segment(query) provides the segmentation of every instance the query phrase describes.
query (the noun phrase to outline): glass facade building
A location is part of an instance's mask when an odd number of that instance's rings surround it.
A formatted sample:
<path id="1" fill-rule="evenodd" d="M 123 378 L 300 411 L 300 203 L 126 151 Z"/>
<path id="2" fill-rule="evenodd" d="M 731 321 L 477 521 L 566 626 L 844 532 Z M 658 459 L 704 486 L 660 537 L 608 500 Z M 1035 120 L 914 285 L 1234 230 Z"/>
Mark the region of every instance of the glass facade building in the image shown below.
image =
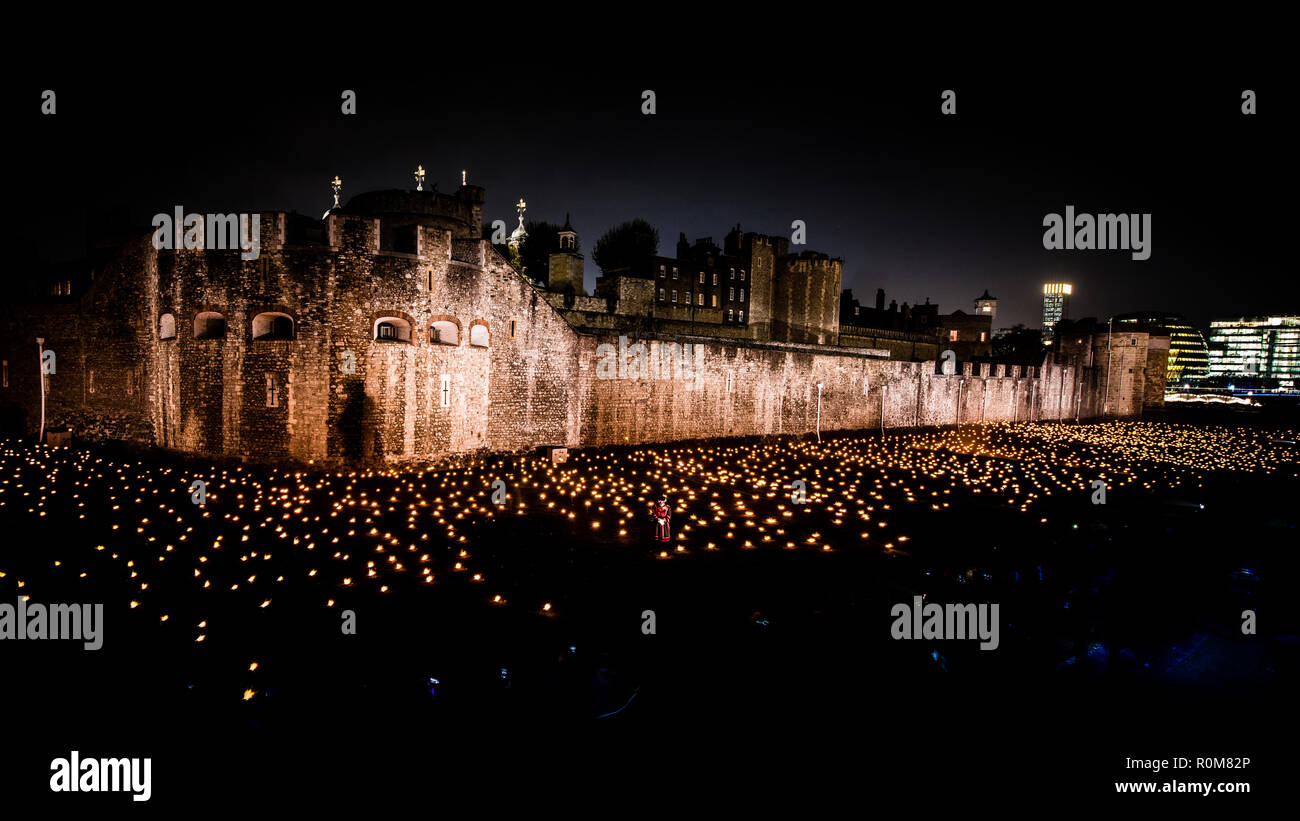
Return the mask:
<path id="1" fill-rule="evenodd" d="M 1234 377 L 1264 380 L 1271 384 L 1265 385 L 1284 391 L 1296 391 L 1300 381 L 1300 316 L 1270 316 L 1211 321 L 1209 344 L 1209 377 Z"/>
<path id="2" fill-rule="evenodd" d="M 1112 329 L 1117 332 L 1137 331 L 1170 338 L 1169 353 L 1166 374 L 1166 386 L 1171 389 L 1185 386 L 1194 387 L 1209 375 L 1209 356 L 1207 342 L 1202 332 L 1181 315 L 1163 312 L 1145 311 L 1114 316 Z"/>
<path id="3" fill-rule="evenodd" d="M 1072 285 L 1067 283 L 1048 283 L 1043 285 L 1043 315 L 1042 334 L 1044 339 L 1049 339 L 1053 337 L 1056 324 L 1062 320 L 1068 318 L 1068 311 L 1069 299 L 1072 292 Z"/>

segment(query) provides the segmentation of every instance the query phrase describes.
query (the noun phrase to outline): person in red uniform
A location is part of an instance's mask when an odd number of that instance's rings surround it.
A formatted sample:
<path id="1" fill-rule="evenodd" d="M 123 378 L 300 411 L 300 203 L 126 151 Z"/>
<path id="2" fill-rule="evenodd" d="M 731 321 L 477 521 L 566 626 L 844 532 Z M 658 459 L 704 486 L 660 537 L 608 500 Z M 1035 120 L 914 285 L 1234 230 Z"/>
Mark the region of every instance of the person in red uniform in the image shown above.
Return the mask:
<path id="1" fill-rule="evenodd" d="M 653 514 L 656 523 L 655 532 L 655 539 L 662 542 L 670 541 L 670 527 L 671 511 L 666 496 L 660 498 L 655 505 Z"/>

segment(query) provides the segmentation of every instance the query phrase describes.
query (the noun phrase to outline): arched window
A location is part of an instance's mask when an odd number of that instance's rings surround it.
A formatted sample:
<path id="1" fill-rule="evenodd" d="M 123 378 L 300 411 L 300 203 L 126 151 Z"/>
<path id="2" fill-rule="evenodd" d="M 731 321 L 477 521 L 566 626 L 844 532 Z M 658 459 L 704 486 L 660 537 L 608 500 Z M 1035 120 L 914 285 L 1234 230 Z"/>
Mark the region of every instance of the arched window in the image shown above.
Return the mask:
<path id="1" fill-rule="evenodd" d="M 286 314 L 278 312 L 265 312 L 256 315 L 252 321 L 252 334 L 254 340 L 294 340 L 294 320 Z"/>
<path id="2" fill-rule="evenodd" d="M 159 324 L 159 339 L 176 339 L 176 325 L 174 316 L 170 313 L 166 313 L 161 316 Z"/>
<path id="3" fill-rule="evenodd" d="M 376 341 L 397 342 L 411 342 L 411 328 L 410 323 L 400 317 L 390 316 L 384 316 L 375 320 L 373 337 Z"/>
<path id="4" fill-rule="evenodd" d="M 217 339 L 224 338 L 226 331 L 226 320 L 222 314 L 210 311 L 205 311 L 196 315 L 194 322 L 194 339 Z"/>
<path id="5" fill-rule="evenodd" d="M 433 343 L 451 345 L 459 345 L 459 327 L 453 322 L 446 320 L 437 320 L 432 323 L 430 327 L 430 341 Z"/>
<path id="6" fill-rule="evenodd" d="M 477 320 L 471 325 L 470 334 L 470 344 L 473 346 L 484 347 L 488 347 L 490 335 L 487 325 L 482 323 L 482 320 Z"/>

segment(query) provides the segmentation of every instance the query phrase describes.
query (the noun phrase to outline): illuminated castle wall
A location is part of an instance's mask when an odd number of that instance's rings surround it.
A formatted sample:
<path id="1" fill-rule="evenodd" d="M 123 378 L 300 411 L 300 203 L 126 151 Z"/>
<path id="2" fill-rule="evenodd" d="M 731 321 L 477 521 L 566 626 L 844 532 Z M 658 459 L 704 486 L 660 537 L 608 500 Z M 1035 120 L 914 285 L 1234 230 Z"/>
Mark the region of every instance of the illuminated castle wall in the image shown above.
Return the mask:
<path id="1" fill-rule="evenodd" d="M 772 268 L 771 283 L 825 281 L 796 299 L 803 339 L 768 341 L 654 332 L 641 340 L 702 345 L 699 367 L 688 378 L 602 378 L 600 363 L 626 330 L 576 328 L 480 234 L 483 189 L 465 185 L 453 195 L 399 190 L 362 195 L 318 220 L 281 212 L 261 214 L 261 256 L 245 262 L 236 251 L 156 250 L 146 235 L 124 248 L 79 296 L 59 303 L 5 306 L 0 347 L 6 368 L 0 403 L 29 432 L 40 424 L 37 335 L 57 354 L 57 370 L 48 376 L 47 427 L 67 425 L 80 437 L 125 439 L 206 456 L 333 463 L 426 461 L 457 453 L 749 435 L 810 433 L 817 427 L 817 383 L 821 383 L 821 429 L 825 430 L 888 427 L 1096 415 L 1100 411 L 1097 367 L 1051 364 L 1043 371 L 964 366 L 953 376 L 936 375 L 934 362 L 893 362 L 886 351 L 817 344 L 807 327 L 837 328 L 827 295 L 839 296 L 838 266 L 819 272 Z M 753 317 L 770 328 L 782 328 L 780 316 Z"/>

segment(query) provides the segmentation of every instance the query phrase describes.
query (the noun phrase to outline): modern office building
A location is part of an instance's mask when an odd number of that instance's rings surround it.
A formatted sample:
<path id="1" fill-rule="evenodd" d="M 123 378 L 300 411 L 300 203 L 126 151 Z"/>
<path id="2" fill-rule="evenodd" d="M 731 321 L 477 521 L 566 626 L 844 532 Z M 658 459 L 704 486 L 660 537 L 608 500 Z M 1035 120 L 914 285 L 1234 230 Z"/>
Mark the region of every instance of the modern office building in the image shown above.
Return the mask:
<path id="1" fill-rule="evenodd" d="M 1053 338 L 1055 325 L 1063 319 L 1068 318 L 1069 299 L 1072 292 L 1072 285 L 1067 283 L 1046 283 L 1043 287 L 1043 319 L 1042 332 L 1044 340 Z"/>
<path id="2" fill-rule="evenodd" d="M 1264 388 L 1274 388 L 1284 391 L 1295 391 L 1300 383 L 1300 316 L 1269 316 L 1211 321 L 1209 342 L 1209 377 L 1240 377 L 1259 381 Z"/>
<path id="3" fill-rule="evenodd" d="M 1209 374 L 1208 348 L 1204 335 L 1183 316 L 1171 313 L 1152 311 L 1142 311 L 1118 315 L 1113 318 L 1113 332 L 1145 332 L 1152 336 L 1164 336 L 1169 338 L 1169 352 L 1167 366 L 1167 386 L 1171 389 L 1187 386 L 1194 387 Z"/>

